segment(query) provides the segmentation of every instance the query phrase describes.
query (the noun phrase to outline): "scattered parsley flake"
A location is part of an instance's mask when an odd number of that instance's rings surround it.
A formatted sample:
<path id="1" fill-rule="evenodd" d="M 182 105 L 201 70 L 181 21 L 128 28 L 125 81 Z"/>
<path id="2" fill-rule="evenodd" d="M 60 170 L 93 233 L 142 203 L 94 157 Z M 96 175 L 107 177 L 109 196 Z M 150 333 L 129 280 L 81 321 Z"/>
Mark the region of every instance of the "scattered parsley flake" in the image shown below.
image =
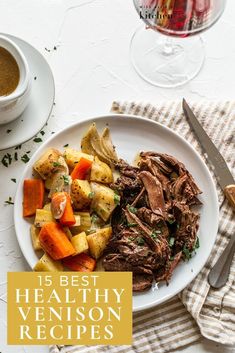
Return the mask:
<path id="1" fill-rule="evenodd" d="M 137 223 L 129 223 L 128 221 L 127 226 L 128 227 L 133 227 L 137 226 Z"/>
<path id="2" fill-rule="evenodd" d="M 38 143 L 42 142 L 42 139 L 38 137 L 37 137 L 32 140 L 36 143 Z"/>
<path id="3" fill-rule="evenodd" d="M 25 163 L 28 163 L 30 159 L 27 154 L 25 154 L 21 157 L 21 161 Z"/>
<path id="4" fill-rule="evenodd" d="M 42 130 L 41 129 L 40 133 L 42 136 L 45 135 L 45 132 Z"/>
<path id="5" fill-rule="evenodd" d="M 14 154 L 14 160 L 17 161 L 18 161 L 18 153 L 16 151 Z"/>
<path id="6" fill-rule="evenodd" d="M 198 236 L 195 244 L 194 247 L 194 249 L 198 249 L 200 246 L 200 242 Z"/>
<path id="7" fill-rule="evenodd" d="M 23 145 L 19 145 L 15 147 L 15 150 L 17 150 L 21 149 L 21 146 Z"/>
<path id="8" fill-rule="evenodd" d="M 65 148 L 69 146 L 69 144 L 65 144 L 63 147 Z"/>
<path id="9" fill-rule="evenodd" d="M 48 52 L 52 51 L 46 47 L 45 46 L 45 50 Z"/>
<path id="10" fill-rule="evenodd" d="M 144 239 L 140 237 L 140 238 L 137 239 L 137 244 L 140 245 L 144 245 L 145 243 Z"/>
<path id="11" fill-rule="evenodd" d="M 53 167 L 59 167 L 61 164 L 58 162 L 53 162 Z"/>
<path id="12" fill-rule="evenodd" d="M 170 247 L 173 247 L 175 242 L 175 238 L 174 237 L 170 237 L 168 243 Z"/>
<path id="13" fill-rule="evenodd" d="M 176 228 L 177 227 L 178 230 L 180 228 L 180 226 L 177 222 Z"/>
<path id="14" fill-rule="evenodd" d="M 16 183 L 16 179 L 14 178 L 12 178 L 11 181 L 15 183 Z"/>
<path id="15" fill-rule="evenodd" d="M 115 193 L 114 196 L 114 202 L 116 205 L 120 205 L 120 196 L 119 195 Z"/>
<path id="16" fill-rule="evenodd" d="M 156 239 L 157 237 L 156 231 L 153 231 L 151 235 L 152 240 L 153 239 Z"/>
<path id="17" fill-rule="evenodd" d="M 34 76 L 34 80 L 37 80 L 37 76 Z"/>
<path id="18" fill-rule="evenodd" d="M 68 175 L 63 175 L 64 184 L 66 185 L 70 185 L 69 184 L 70 179 Z"/>
<path id="19" fill-rule="evenodd" d="M 56 132 L 52 131 L 51 134 L 54 134 Z"/>
<path id="20" fill-rule="evenodd" d="M 12 158 L 10 154 L 8 153 L 4 155 L 1 161 L 1 163 L 4 165 L 2 166 L 8 167 L 12 162 Z"/>
<path id="21" fill-rule="evenodd" d="M 91 217 L 92 222 L 96 222 L 99 218 L 94 212 Z"/>
<path id="22" fill-rule="evenodd" d="M 13 130 L 9 129 L 5 132 L 8 134 Z"/>
<path id="23" fill-rule="evenodd" d="M 88 198 L 92 199 L 94 197 L 95 193 L 94 192 L 90 192 L 88 195 Z"/>
<path id="24" fill-rule="evenodd" d="M 28 151 L 26 153 L 28 154 L 32 151 Z"/>
<path id="25" fill-rule="evenodd" d="M 7 199 L 4 203 L 7 205 L 14 205 L 14 202 L 12 201 L 12 197 L 9 197 L 8 200 Z"/>
<path id="26" fill-rule="evenodd" d="M 175 219 L 171 219 L 171 218 L 167 220 L 170 225 L 174 223 L 175 223 Z"/>
<path id="27" fill-rule="evenodd" d="M 187 260 L 188 260 L 192 257 L 192 253 L 186 246 L 186 244 L 183 249 L 183 252 Z"/>
<path id="28" fill-rule="evenodd" d="M 136 214 L 137 212 L 137 208 L 136 208 L 132 206 L 128 205 L 127 207 L 130 212 Z"/>

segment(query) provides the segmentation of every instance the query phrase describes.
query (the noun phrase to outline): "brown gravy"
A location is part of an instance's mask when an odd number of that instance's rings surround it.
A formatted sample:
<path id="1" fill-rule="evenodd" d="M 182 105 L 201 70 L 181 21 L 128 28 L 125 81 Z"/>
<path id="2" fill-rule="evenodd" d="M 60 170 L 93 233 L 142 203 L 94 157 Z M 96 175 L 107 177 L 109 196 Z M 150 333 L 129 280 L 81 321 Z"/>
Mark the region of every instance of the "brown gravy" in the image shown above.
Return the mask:
<path id="1" fill-rule="evenodd" d="M 0 48 L 0 96 L 6 96 L 12 93 L 16 88 L 19 82 L 20 74 L 18 65 L 14 57 L 5 48 L 1 47 Z"/>

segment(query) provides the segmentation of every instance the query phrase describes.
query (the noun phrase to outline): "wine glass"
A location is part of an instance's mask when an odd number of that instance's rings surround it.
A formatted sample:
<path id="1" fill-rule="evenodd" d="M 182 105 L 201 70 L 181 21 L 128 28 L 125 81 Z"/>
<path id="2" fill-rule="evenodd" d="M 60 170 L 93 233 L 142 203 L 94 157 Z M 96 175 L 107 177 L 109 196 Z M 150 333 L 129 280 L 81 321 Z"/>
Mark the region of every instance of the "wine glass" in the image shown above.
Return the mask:
<path id="1" fill-rule="evenodd" d="M 175 87 L 184 84 L 196 76 L 202 67 L 205 57 L 204 43 L 200 36 L 194 36 L 210 27 L 221 17 L 225 7 L 226 0 L 134 0 L 134 4 L 139 16 L 145 23 L 145 27 L 138 28 L 132 37 L 130 50 L 131 60 L 135 69 L 141 77 L 152 84 L 162 87 Z"/>

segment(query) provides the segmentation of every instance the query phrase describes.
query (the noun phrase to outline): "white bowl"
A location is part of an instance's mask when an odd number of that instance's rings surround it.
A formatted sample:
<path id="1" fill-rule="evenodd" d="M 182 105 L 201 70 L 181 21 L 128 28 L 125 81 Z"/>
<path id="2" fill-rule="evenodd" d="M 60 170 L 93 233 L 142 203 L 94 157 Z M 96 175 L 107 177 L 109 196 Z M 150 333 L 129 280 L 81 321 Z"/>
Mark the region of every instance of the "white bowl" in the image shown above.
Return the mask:
<path id="1" fill-rule="evenodd" d="M 28 64 L 23 53 L 17 45 L 13 41 L 2 35 L 0 35 L 0 46 L 6 49 L 15 59 L 18 65 L 20 73 L 20 77 L 18 85 L 14 91 L 10 94 L 6 96 L 0 96 L 0 125 L 8 123 L 19 117 L 23 112 L 29 102 L 30 97 L 31 85 L 31 78 L 29 69 Z"/>

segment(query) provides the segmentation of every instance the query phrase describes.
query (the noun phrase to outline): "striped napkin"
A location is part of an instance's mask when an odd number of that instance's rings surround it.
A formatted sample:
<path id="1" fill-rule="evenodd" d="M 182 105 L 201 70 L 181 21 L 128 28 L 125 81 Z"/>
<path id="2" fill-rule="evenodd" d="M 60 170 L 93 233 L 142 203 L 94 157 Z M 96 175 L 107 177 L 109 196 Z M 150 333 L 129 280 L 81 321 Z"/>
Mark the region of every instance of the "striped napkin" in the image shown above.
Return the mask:
<path id="1" fill-rule="evenodd" d="M 167 302 L 153 309 L 133 314 L 133 346 L 69 346 L 65 347 L 51 346 L 49 352 L 54 353 L 62 352 L 71 353 L 148 353 L 156 352 L 161 353 L 170 352 L 197 341 L 203 336 L 211 340 L 224 344 L 235 345 L 235 257 L 232 265 L 228 281 L 222 289 L 214 290 L 208 285 L 207 278 L 210 269 L 216 261 L 228 242 L 230 237 L 234 235 L 234 215 L 214 177 L 217 187 L 220 205 L 220 224 L 217 239 L 211 255 L 206 265 L 193 282 L 178 295 Z M 235 171 L 235 103 L 228 102 L 216 103 L 207 102 L 190 104 L 203 126 L 226 160 L 231 171 Z M 181 103 L 177 102 L 155 105 L 131 102 L 127 103 L 114 102 L 112 106 L 112 112 L 140 115 L 159 122 L 171 128 L 184 137 L 202 154 L 201 149 L 182 113 Z"/>

